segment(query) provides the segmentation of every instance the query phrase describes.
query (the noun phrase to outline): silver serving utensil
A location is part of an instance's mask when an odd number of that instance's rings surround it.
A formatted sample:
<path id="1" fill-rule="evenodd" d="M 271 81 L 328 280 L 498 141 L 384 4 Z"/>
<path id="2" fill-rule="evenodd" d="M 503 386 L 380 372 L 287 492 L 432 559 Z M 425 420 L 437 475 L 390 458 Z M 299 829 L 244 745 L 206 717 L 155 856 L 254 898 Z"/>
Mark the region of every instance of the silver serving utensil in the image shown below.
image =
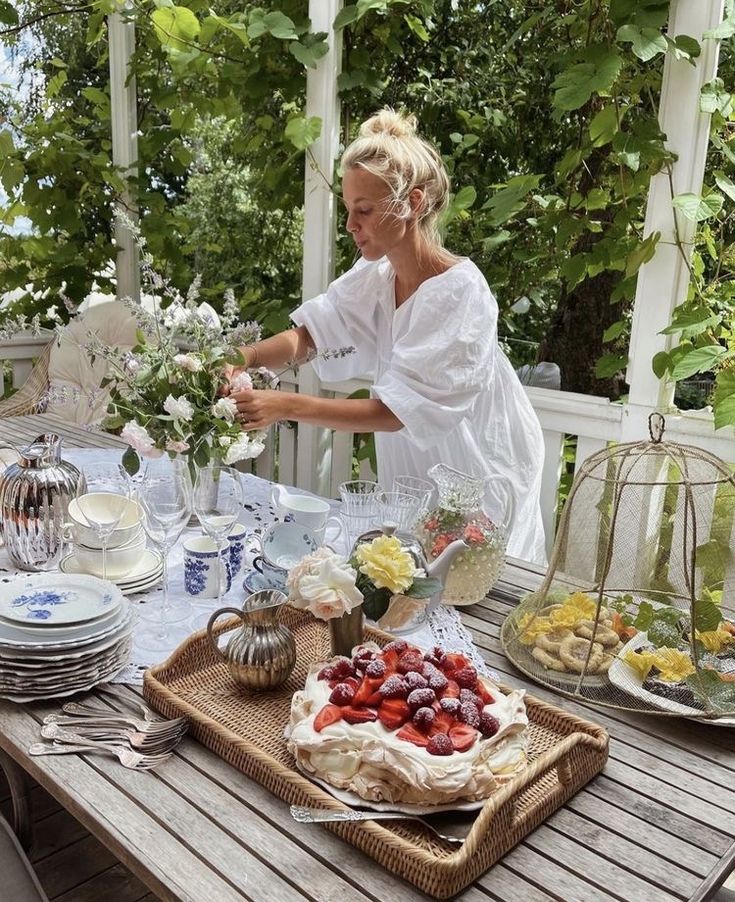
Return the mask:
<path id="1" fill-rule="evenodd" d="M 65 745 L 49 744 L 39 742 L 31 745 L 29 749 L 29 755 L 36 756 L 62 754 L 99 752 L 117 757 L 122 765 L 131 769 L 150 769 L 162 763 L 171 757 L 170 753 L 160 754 L 145 754 L 119 746 L 89 742 Z"/>
<path id="2" fill-rule="evenodd" d="M 112 742 L 121 741 L 126 742 L 137 751 L 154 753 L 170 751 L 180 743 L 185 731 L 172 734 L 168 736 L 160 737 L 146 733 L 123 729 L 74 724 L 74 735 L 86 740 Z M 41 730 L 42 738 L 55 740 L 65 733 L 57 722 L 44 725 Z"/>
<path id="3" fill-rule="evenodd" d="M 446 819 L 442 821 L 440 829 L 424 816 L 413 815 L 399 812 L 358 811 L 353 809 L 339 810 L 332 810 L 292 805 L 289 810 L 294 820 L 303 823 L 350 822 L 372 820 L 413 820 L 419 822 L 433 832 L 442 839 L 454 843 L 463 843 L 470 831 L 474 821 L 470 820 L 461 821 Z M 430 815 L 434 819 L 440 815 Z"/>

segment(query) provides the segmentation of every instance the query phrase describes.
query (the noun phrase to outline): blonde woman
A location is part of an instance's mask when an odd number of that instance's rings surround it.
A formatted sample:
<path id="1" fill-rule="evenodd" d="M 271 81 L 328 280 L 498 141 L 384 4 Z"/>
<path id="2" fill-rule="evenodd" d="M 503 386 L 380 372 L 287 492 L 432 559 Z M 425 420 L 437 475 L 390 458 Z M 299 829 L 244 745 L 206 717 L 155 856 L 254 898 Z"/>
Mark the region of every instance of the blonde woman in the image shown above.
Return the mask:
<path id="1" fill-rule="evenodd" d="M 467 258 L 458 258 L 443 247 L 436 224 L 449 199 L 449 179 L 438 151 L 415 133 L 415 119 L 385 108 L 365 122 L 342 156 L 342 193 L 347 212 L 347 228 L 360 252 L 360 260 L 318 297 L 307 301 L 290 315 L 296 327 L 242 349 L 249 366 L 283 367 L 288 361 L 305 360 L 314 350 L 354 346 L 355 352 L 348 356 L 313 361 L 319 377 L 329 383 L 360 375 L 374 380 L 370 399 L 332 399 L 262 390 L 232 392 L 240 420 L 248 429 L 265 428 L 282 419 L 337 429 L 375 433 L 379 482 L 389 488 L 396 474 L 424 476 L 431 465 L 442 462 L 474 475 L 504 475 L 512 488 L 516 509 L 508 553 L 528 560 L 545 561 L 544 538 L 538 503 L 544 451 L 540 427 L 523 389 L 497 341 L 498 306 L 481 271 Z M 488 491 L 486 514 L 499 517 L 498 503 Z"/>

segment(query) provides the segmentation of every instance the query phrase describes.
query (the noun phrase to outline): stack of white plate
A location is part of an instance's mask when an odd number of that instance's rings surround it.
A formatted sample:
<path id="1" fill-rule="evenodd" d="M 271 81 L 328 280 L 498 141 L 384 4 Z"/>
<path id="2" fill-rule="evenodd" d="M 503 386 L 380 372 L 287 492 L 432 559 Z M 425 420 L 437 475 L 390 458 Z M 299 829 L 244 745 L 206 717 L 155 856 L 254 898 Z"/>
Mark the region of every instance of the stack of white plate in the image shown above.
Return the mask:
<path id="1" fill-rule="evenodd" d="M 90 689 L 114 676 L 129 661 L 134 621 L 133 609 L 115 585 L 92 576 L 50 573 L 21 577 L 0 586 L 0 696 L 19 702 L 63 696 Z"/>
<path id="2" fill-rule="evenodd" d="M 145 549 L 134 569 L 125 575 L 113 581 L 124 595 L 129 595 L 144 591 L 156 585 L 161 579 L 163 572 L 163 563 L 161 555 L 156 551 L 149 549 Z M 62 559 L 59 566 L 62 572 L 66 574 L 84 574 L 84 569 L 76 554 L 72 552 Z"/>

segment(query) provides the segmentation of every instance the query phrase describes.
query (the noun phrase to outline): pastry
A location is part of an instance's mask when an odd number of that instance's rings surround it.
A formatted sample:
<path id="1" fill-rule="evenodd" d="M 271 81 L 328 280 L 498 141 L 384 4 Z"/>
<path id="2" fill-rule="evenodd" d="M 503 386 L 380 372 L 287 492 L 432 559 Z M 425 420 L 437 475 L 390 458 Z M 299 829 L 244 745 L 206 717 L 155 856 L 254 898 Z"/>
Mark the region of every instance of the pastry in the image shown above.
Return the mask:
<path id="1" fill-rule="evenodd" d="M 352 659 L 340 658 L 311 667 L 304 689 L 294 694 L 286 736 L 289 749 L 301 769 L 341 789 L 349 790 L 367 801 L 434 805 L 487 798 L 500 782 L 525 765 L 528 722 L 521 689 L 505 695 L 490 680 L 479 676 L 466 657 L 436 648 L 426 654 L 402 640 L 395 640 L 382 649 L 372 643 L 356 649 Z"/>
<path id="2" fill-rule="evenodd" d="M 568 670 L 577 673 L 595 673 L 602 662 L 604 653 L 602 645 L 581 637 L 570 636 L 561 643 L 559 657 Z"/>

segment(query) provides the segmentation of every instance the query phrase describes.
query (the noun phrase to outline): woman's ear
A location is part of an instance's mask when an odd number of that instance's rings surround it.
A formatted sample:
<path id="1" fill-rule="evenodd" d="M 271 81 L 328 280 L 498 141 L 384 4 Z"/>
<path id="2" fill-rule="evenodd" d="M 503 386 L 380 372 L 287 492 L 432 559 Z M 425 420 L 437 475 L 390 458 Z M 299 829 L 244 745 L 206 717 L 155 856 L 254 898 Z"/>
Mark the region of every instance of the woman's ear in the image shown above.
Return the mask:
<path id="1" fill-rule="evenodd" d="M 423 210 L 425 201 L 425 193 L 423 188 L 416 187 L 409 192 L 408 199 L 412 215 L 417 215 Z"/>

